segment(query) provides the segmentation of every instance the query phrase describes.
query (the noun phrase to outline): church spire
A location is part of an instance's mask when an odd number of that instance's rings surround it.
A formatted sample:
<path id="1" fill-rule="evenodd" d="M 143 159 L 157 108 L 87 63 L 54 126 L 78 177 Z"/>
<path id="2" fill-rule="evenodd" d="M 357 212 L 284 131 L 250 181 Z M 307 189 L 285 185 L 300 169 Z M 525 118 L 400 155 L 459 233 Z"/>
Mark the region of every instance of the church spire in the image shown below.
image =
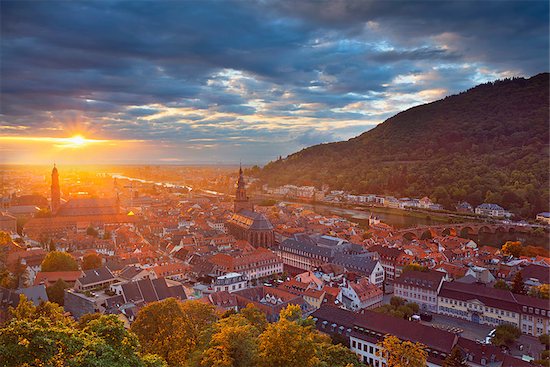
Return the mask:
<path id="1" fill-rule="evenodd" d="M 237 182 L 236 194 L 235 195 L 234 212 L 238 212 L 242 209 L 248 209 L 253 211 L 253 207 L 252 203 L 250 203 L 246 193 L 246 187 L 244 179 L 244 175 L 243 173 L 242 166 L 240 163 L 239 170 L 239 176 Z"/>
<path id="2" fill-rule="evenodd" d="M 55 162 L 54 165 L 51 176 L 52 180 L 51 187 L 51 210 L 53 214 L 55 214 L 59 208 L 61 202 L 60 199 L 60 195 L 59 176 L 57 168 Z"/>

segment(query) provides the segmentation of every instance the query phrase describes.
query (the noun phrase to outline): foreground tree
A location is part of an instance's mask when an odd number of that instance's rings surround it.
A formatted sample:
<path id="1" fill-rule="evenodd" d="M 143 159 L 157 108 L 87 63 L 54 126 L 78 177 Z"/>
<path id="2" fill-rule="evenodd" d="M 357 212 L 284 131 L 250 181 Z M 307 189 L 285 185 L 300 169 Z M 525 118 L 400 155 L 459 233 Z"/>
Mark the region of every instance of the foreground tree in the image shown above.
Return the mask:
<path id="1" fill-rule="evenodd" d="M 455 347 L 447 357 L 443 363 L 443 367 L 468 367 L 468 363 L 467 365 L 466 359 L 461 350 L 457 347 Z"/>
<path id="2" fill-rule="evenodd" d="M 5 366 L 99 366 L 136 367 L 166 367 L 164 361 L 155 356 L 141 356 L 138 352 L 138 346 L 137 338 L 126 330 L 122 322 L 114 315 L 104 315 L 92 320 L 82 329 L 75 327 L 74 321 L 64 316 L 62 308 L 55 304 L 48 302 L 35 306 L 22 295 L 18 306 L 11 310 L 11 320 L 0 329 L 0 359 Z"/>
<path id="3" fill-rule="evenodd" d="M 381 348 L 381 355 L 386 361 L 387 367 L 422 367 L 426 366 L 427 357 L 427 353 L 423 344 L 410 342 L 411 341 L 402 341 L 396 337 L 391 335 L 386 335 L 382 342 L 379 344 Z"/>
<path id="4" fill-rule="evenodd" d="M 47 254 L 43 261 L 41 265 L 41 270 L 45 272 L 66 271 L 73 271 L 78 270 L 78 265 L 75 259 L 69 254 L 65 252 L 56 251 L 52 251 Z"/>
<path id="5" fill-rule="evenodd" d="M 510 255 L 514 257 L 518 258 L 521 256 L 522 252 L 522 246 L 521 242 L 515 241 L 508 241 L 501 247 L 501 252 L 506 255 Z"/>
<path id="6" fill-rule="evenodd" d="M 100 268 L 102 265 L 102 258 L 96 253 L 90 253 L 85 255 L 84 255 L 82 263 L 82 270 L 87 270 Z"/>
<path id="7" fill-rule="evenodd" d="M 284 367 L 291 366 L 312 367 L 320 362 L 316 352 L 313 337 L 308 329 L 293 321 L 282 318 L 278 322 L 268 325 L 265 331 L 259 336 L 259 348 L 260 366 L 271 367 Z"/>
<path id="8" fill-rule="evenodd" d="M 170 366 L 183 365 L 192 352 L 198 347 L 202 332 L 210 326 L 217 319 L 213 306 L 194 301 L 181 302 L 172 297 L 162 301 L 149 304 L 140 310 L 131 328 L 138 338 L 145 353 L 157 354 L 166 360 Z"/>
<path id="9" fill-rule="evenodd" d="M 202 354 L 203 356 L 200 365 L 207 367 L 255 367 L 258 363 L 258 340 L 259 330 L 246 318 L 242 315 L 236 314 L 218 321 L 213 327 L 213 333 L 206 349 Z"/>
<path id="10" fill-rule="evenodd" d="M 530 296 L 539 298 L 544 299 L 549 299 L 549 294 L 550 286 L 547 284 L 542 284 L 539 286 L 533 287 L 529 292 Z"/>
<path id="11" fill-rule="evenodd" d="M 268 325 L 266 329 L 259 337 L 259 366 L 269 366 L 278 367 L 295 366 L 306 367 L 310 366 L 321 367 L 357 367 L 364 366 L 358 360 L 357 356 L 347 348 L 340 344 L 334 345 L 326 334 L 319 333 L 314 327 L 311 318 L 303 318 L 300 307 L 295 305 L 290 305 L 281 311 L 279 321 Z"/>
<path id="12" fill-rule="evenodd" d="M 511 346 L 514 341 L 522 335 L 520 329 L 513 325 L 509 324 L 503 324 L 496 327 L 495 335 L 491 341 L 493 345 L 500 346 Z"/>
<path id="13" fill-rule="evenodd" d="M 265 313 L 260 310 L 252 304 L 250 302 L 247 306 L 239 311 L 239 314 L 246 318 L 247 320 L 259 330 L 259 332 L 263 332 L 267 326 L 268 322 Z"/>
<path id="14" fill-rule="evenodd" d="M 61 306 L 65 305 L 64 304 L 64 290 L 69 288 L 70 287 L 68 283 L 61 279 L 58 279 L 53 285 L 46 288 L 47 296 L 48 294 L 48 299 L 52 302 L 54 302 Z"/>
<path id="15" fill-rule="evenodd" d="M 515 275 L 513 280 L 512 282 L 512 286 L 511 291 L 516 294 L 525 294 L 525 286 L 521 272 L 518 271 Z"/>

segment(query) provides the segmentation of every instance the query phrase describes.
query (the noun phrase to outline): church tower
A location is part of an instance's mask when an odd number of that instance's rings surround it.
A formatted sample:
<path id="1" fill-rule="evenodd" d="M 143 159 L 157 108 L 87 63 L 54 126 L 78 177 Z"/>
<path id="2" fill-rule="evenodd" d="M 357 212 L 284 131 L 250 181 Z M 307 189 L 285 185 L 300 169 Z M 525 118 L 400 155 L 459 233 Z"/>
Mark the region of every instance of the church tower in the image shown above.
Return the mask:
<path id="1" fill-rule="evenodd" d="M 51 189 L 51 210 L 54 215 L 60 207 L 61 200 L 60 195 L 59 176 L 58 171 L 55 164 L 54 163 L 54 168 L 53 168 L 51 176 L 52 180 Z"/>
<path id="2" fill-rule="evenodd" d="M 234 204 L 234 212 L 237 213 L 242 209 L 246 209 L 254 211 L 253 204 L 249 200 L 246 194 L 246 191 L 242 167 L 240 167 L 239 172 L 239 177 L 237 183 L 236 196 Z"/>

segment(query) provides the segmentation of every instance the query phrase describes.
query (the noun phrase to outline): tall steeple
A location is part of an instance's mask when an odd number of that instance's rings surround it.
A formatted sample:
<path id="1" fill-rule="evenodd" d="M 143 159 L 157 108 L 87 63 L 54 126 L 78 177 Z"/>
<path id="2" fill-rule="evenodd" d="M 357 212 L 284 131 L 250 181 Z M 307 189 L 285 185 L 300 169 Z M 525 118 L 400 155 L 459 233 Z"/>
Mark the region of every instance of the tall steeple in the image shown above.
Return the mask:
<path id="1" fill-rule="evenodd" d="M 53 168 L 51 176 L 52 180 L 51 189 L 51 210 L 53 214 L 55 214 L 59 208 L 61 201 L 60 195 L 59 176 L 58 171 L 55 164 L 54 163 L 54 168 Z"/>
<path id="2" fill-rule="evenodd" d="M 237 181 L 237 185 L 234 206 L 234 212 L 238 212 L 243 209 L 248 209 L 252 211 L 254 210 L 253 205 L 249 200 L 246 194 L 246 190 L 244 178 L 243 173 L 242 167 L 240 164 L 239 172 L 239 176 Z"/>

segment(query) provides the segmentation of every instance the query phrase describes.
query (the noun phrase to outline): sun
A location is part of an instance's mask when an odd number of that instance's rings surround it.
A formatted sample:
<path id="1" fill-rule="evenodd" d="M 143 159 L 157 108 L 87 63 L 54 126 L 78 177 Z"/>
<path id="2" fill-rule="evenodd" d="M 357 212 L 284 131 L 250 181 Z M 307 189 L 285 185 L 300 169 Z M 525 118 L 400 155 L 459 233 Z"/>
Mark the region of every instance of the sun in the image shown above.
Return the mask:
<path id="1" fill-rule="evenodd" d="M 75 146 L 79 147 L 84 145 L 85 143 L 86 145 L 86 138 L 85 138 L 81 135 L 75 135 L 70 138 L 68 138 L 68 142 Z"/>

